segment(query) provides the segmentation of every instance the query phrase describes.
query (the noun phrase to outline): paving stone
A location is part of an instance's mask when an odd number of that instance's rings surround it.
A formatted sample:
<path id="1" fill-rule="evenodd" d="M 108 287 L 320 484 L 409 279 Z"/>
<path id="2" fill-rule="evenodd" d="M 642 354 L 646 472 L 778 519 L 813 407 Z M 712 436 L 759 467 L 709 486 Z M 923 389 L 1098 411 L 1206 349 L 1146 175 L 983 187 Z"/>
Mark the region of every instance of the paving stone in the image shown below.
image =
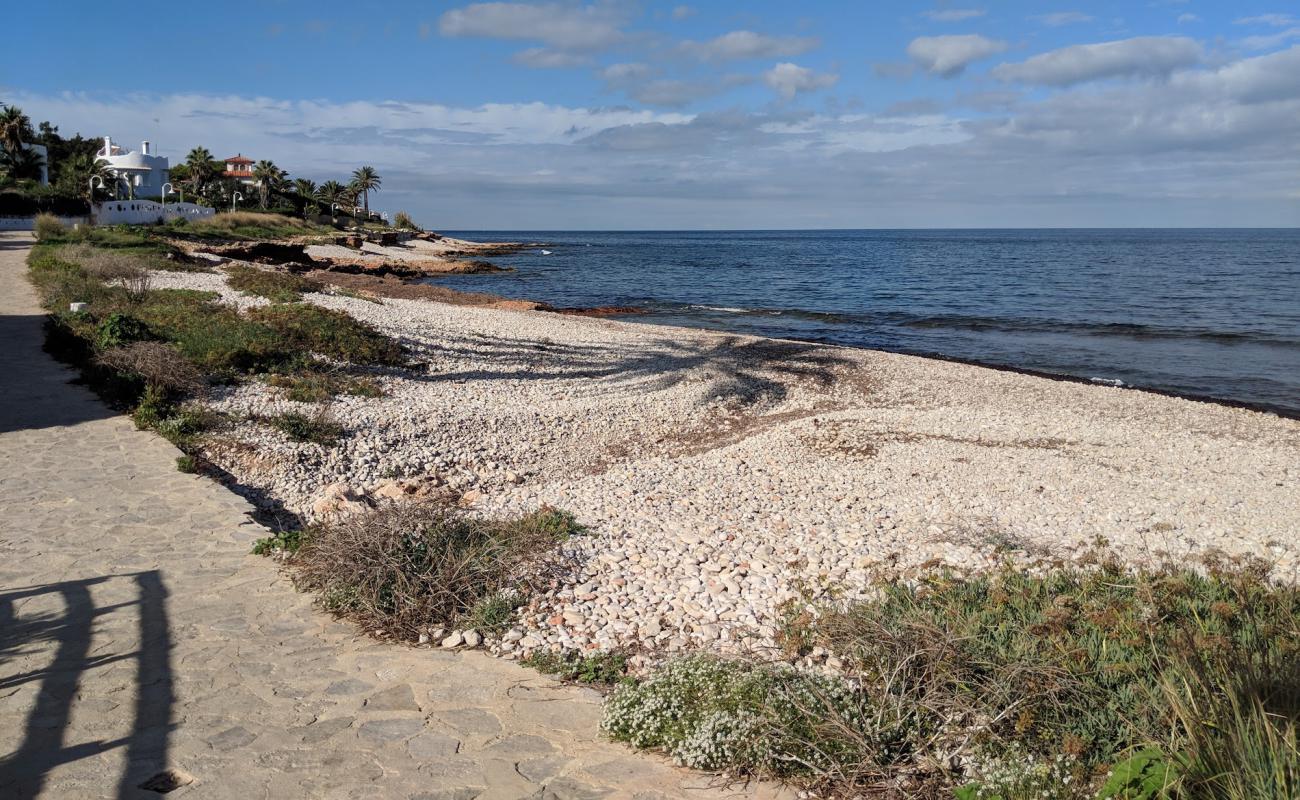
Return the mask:
<path id="1" fill-rule="evenodd" d="M 370 711 L 412 711 L 417 712 L 421 710 L 417 703 L 411 687 L 407 685 L 398 685 L 371 696 L 365 700 L 365 710 Z"/>
<path id="2" fill-rule="evenodd" d="M 406 743 L 407 749 L 412 757 L 421 761 L 433 760 L 453 755 L 459 752 L 461 742 L 456 738 L 432 732 L 425 732 L 414 737 Z"/>
<path id="3" fill-rule="evenodd" d="M 423 729 L 424 721 L 418 718 L 403 718 L 397 719 L 377 720 L 363 723 L 358 728 L 358 734 L 362 739 L 379 742 L 387 742 L 403 740 L 409 738 Z"/>
<path id="4" fill-rule="evenodd" d="M 502 726 L 499 718 L 484 709 L 476 708 L 463 708 L 441 711 L 434 714 L 434 718 L 442 722 L 455 731 L 467 736 L 482 735 L 491 735 L 501 732 Z"/>

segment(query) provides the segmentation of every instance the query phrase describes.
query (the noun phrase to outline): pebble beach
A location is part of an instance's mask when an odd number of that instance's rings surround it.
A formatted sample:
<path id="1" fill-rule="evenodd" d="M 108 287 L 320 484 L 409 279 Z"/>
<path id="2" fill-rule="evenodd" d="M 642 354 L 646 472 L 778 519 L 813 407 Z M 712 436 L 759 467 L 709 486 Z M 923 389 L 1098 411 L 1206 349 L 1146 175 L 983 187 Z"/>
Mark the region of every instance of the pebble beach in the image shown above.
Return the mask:
<path id="1" fill-rule="evenodd" d="M 505 515 L 550 505 L 573 513 L 589 532 L 575 539 L 573 573 L 522 610 L 516 628 L 485 645 L 509 658 L 540 647 L 623 649 L 654 654 L 701 648 L 726 652 L 770 645 L 784 604 L 810 593 L 864 594 L 879 577 L 942 567 L 962 572 L 995 568 L 1008 559 L 1026 564 L 1083 560 L 1103 548 L 1136 565 L 1223 557 L 1263 559 L 1278 580 L 1295 581 L 1300 567 L 1294 533 L 1300 529 L 1300 422 L 1259 411 L 903 355 L 618 321 L 417 300 L 312 293 L 306 301 L 345 312 L 402 341 L 419 368 L 373 371 L 386 397 L 337 397 L 327 411 L 347 432 L 336 447 L 296 443 L 264 425 L 240 420 L 213 437 L 204 452 L 247 496 L 305 520 L 420 496 L 450 497 L 475 513 Z M 287 400 L 280 389 L 252 383 L 218 389 L 208 403 L 236 418 L 318 408 Z M 154 272 L 154 286 L 220 291 L 223 302 L 245 307 L 266 302 L 234 292 L 217 273 Z M 430 631 L 433 640 L 465 641 L 460 632 Z"/>

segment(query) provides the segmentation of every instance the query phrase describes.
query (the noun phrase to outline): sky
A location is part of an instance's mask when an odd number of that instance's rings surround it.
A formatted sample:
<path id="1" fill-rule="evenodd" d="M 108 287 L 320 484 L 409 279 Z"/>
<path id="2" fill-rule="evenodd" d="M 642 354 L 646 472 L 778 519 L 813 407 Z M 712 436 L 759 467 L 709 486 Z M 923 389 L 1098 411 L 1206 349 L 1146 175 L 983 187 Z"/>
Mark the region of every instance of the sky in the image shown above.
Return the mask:
<path id="1" fill-rule="evenodd" d="M 995 227 L 1287 227 L 1300 225 L 1300 13 L 1292 0 L 1079 2 L 909 2 L 826 0 L 680 3 L 620 0 L 491 3 L 258 0 L 189 6 L 143 0 L 117 5 L 59 0 L 7 15 L 0 57 L 0 101 L 57 124 L 64 135 L 110 136 L 134 149 L 145 139 L 175 161 L 200 144 L 221 158 L 238 152 L 318 181 L 344 178 L 358 165 L 374 165 L 384 180 L 372 207 L 406 211 L 426 226 L 444 229 L 746 229 Z"/>

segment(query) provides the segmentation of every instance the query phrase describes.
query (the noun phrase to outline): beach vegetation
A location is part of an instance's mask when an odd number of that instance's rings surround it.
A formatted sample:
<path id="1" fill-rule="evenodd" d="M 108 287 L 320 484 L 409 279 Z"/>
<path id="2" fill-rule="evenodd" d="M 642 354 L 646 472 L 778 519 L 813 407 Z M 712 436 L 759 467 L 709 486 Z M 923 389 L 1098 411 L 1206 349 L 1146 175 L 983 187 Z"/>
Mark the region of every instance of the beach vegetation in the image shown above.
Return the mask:
<path id="1" fill-rule="evenodd" d="M 820 669 L 695 657 L 663 667 L 641 683 L 616 693 L 606 711 L 605 727 L 616 739 L 663 750 L 683 763 L 748 775 L 785 777 L 837 792 L 905 786 L 918 793 L 944 787 L 962 798 L 1198 798 L 1293 797 L 1300 780 L 1296 744 L 1300 688 L 1300 589 L 1269 583 L 1258 565 L 1213 563 L 1199 569 L 1180 567 L 1130 570 L 1106 560 L 1087 569 L 1056 568 L 1040 574 L 1009 567 L 993 574 L 961 578 L 940 572 L 918 580 L 883 582 L 871 599 L 810 604 L 809 613 L 787 615 L 785 639 L 797 664 L 814 652 L 832 655 L 843 684 L 823 685 Z M 802 698 L 782 706 L 782 693 Z"/>
<path id="2" fill-rule="evenodd" d="M 628 680 L 628 659 L 625 653 L 614 651 L 601 651 L 582 653 L 572 650 L 555 651 L 539 648 L 521 660 L 522 664 L 563 681 L 586 684 L 609 688 Z"/>
<path id="3" fill-rule="evenodd" d="M 38 241 L 48 241 L 58 239 L 66 235 L 67 228 L 55 215 L 47 213 L 39 213 L 34 220 L 34 235 Z"/>
<path id="4" fill-rule="evenodd" d="M 299 585 L 318 594 L 325 609 L 356 622 L 365 630 L 379 630 L 411 640 L 432 627 L 466 626 L 482 603 L 501 597 L 527 598 L 550 581 L 566 559 L 560 544 L 569 531 L 567 517 L 547 508 L 521 517 L 501 519 L 483 518 L 433 503 L 397 503 L 323 523 L 308 532 L 290 562 Z"/>
<path id="5" fill-rule="evenodd" d="M 339 370 L 322 366 L 284 374 L 272 374 L 267 376 L 266 381 L 269 385 L 286 390 L 285 397 L 295 402 L 314 403 L 324 403 L 340 395 L 376 398 L 386 396 L 382 386 L 372 377 L 347 374 Z"/>
<path id="6" fill-rule="evenodd" d="M 295 412 L 288 412 L 278 415 L 257 417 L 256 420 L 264 423 L 286 435 L 290 440 L 301 443 L 312 443 L 326 447 L 334 445 L 347 431 L 323 409 L 319 412 L 311 415 Z"/>
<path id="7" fill-rule="evenodd" d="M 399 211 L 395 213 L 393 225 L 395 228 L 414 231 L 421 231 L 423 230 L 410 216 L 406 211 Z"/>
<path id="8" fill-rule="evenodd" d="M 310 352 L 356 364 L 397 366 L 405 362 L 405 353 L 398 342 L 343 312 L 304 303 L 294 303 L 260 307 L 248 310 L 248 318 L 273 332 L 277 340 L 292 349 Z"/>
<path id="9" fill-rule="evenodd" d="M 278 303 L 286 303 L 300 301 L 304 293 L 322 291 L 323 285 L 318 282 L 287 272 L 260 268 L 243 264 L 237 264 L 224 268 L 228 285 L 244 294 L 260 296 Z"/>
<path id="10" fill-rule="evenodd" d="M 334 230 L 299 218 L 276 213 L 267 213 L 255 211 L 225 211 L 209 217 L 190 220 L 182 224 L 175 220 L 167 226 L 174 235 L 193 239 L 250 241 L 284 239 L 332 234 Z"/>

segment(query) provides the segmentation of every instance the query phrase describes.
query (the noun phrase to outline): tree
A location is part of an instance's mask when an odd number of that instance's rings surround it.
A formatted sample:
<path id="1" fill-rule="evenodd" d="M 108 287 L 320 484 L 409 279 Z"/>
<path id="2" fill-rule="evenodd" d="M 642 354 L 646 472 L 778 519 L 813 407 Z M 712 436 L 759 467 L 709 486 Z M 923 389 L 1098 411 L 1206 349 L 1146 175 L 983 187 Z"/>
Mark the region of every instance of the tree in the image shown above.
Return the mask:
<path id="1" fill-rule="evenodd" d="M 203 147 L 196 147 L 188 153 L 185 163 L 189 173 L 189 181 L 193 190 L 196 195 L 203 195 L 206 186 L 219 172 L 218 162 L 214 162 L 212 153 Z"/>
<path id="2" fill-rule="evenodd" d="M 91 177 L 99 177 L 103 186 L 112 186 L 112 174 L 107 161 L 84 153 L 77 153 L 64 161 L 59 171 L 58 184 L 63 191 L 85 197 L 93 201 L 90 184 Z"/>
<path id="3" fill-rule="evenodd" d="M 254 165 L 253 176 L 257 183 L 261 209 L 267 209 L 271 190 L 281 177 L 281 171 L 273 162 L 264 159 L 259 161 Z"/>
<path id="4" fill-rule="evenodd" d="M 34 137 L 30 118 L 15 106 L 0 106 L 0 146 L 8 153 L 12 155 L 24 150 L 23 143 L 32 141 Z"/>
<path id="5" fill-rule="evenodd" d="M 381 178 L 372 166 L 363 166 L 354 171 L 352 178 L 352 183 L 361 197 L 366 218 L 369 219 L 368 196 L 371 191 L 378 191 L 382 184 Z"/>
<path id="6" fill-rule="evenodd" d="M 12 150 L 6 149 L 0 163 L 11 178 L 16 181 L 29 180 L 39 180 L 42 169 L 45 165 L 45 159 L 39 152 L 21 146 Z"/>
<path id="7" fill-rule="evenodd" d="M 333 205 L 340 204 L 344 197 L 347 188 L 335 180 L 325 181 L 320 187 L 317 196 L 322 202 L 330 205 L 331 209 L 331 214 L 333 214 Z"/>
<path id="8" fill-rule="evenodd" d="M 303 207 L 302 212 L 305 219 L 308 216 L 309 210 L 317 198 L 318 190 L 317 186 L 313 180 L 302 178 L 293 180 L 293 191 L 303 200 Z"/>

